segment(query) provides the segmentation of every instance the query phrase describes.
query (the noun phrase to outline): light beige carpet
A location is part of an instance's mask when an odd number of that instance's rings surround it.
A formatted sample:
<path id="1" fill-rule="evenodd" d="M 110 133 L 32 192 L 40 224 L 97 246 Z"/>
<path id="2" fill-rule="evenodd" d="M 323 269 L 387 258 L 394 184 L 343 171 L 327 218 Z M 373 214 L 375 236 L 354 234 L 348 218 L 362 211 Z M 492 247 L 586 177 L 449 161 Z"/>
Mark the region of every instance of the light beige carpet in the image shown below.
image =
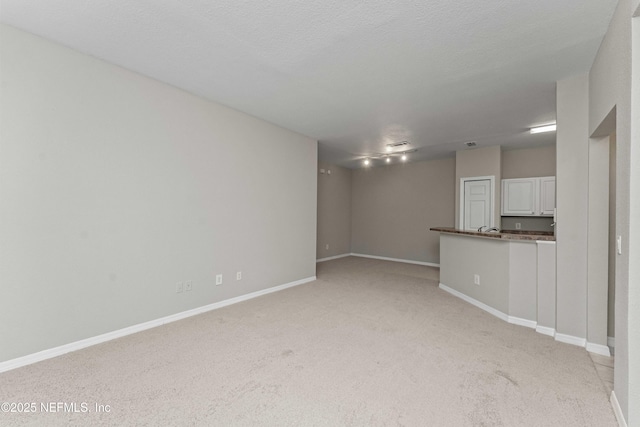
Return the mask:
<path id="1" fill-rule="evenodd" d="M 111 406 L 108 413 L 72 413 L 0 414 L 0 425 L 103 425 L 324 426 L 617 426 L 603 385 L 586 350 L 557 342 L 530 329 L 506 323 L 438 289 L 438 269 L 351 257 L 319 264 L 317 281 L 83 350 L 0 375 L 0 402 L 84 402 L 92 412 L 97 404 Z"/>

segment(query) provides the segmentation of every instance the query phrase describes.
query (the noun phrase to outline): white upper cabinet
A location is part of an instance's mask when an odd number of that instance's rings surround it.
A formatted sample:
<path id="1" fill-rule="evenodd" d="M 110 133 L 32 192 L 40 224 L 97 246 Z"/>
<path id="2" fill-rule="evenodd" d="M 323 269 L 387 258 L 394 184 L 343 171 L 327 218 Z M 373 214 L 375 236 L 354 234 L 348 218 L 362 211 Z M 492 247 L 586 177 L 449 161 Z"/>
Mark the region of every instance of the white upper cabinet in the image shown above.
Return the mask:
<path id="1" fill-rule="evenodd" d="M 504 216 L 553 216 L 555 205 L 555 177 L 536 177 L 530 178 L 508 179 L 502 180 L 502 205 L 501 214 Z"/>
<path id="2" fill-rule="evenodd" d="M 502 215 L 525 216 L 534 215 L 536 209 L 537 183 L 536 178 L 525 178 L 523 179 L 508 179 L 502 180 Z"/>
<path id="3" fill-rule="evenodd" d="M 555 195 L 556 185 L 556 181 L 555 177 L 543 177 L 539 178 L 540 182 L 540 203 L 539 208 L 541 216 L 553 216 L 556 205 L 556 199 Z"/>

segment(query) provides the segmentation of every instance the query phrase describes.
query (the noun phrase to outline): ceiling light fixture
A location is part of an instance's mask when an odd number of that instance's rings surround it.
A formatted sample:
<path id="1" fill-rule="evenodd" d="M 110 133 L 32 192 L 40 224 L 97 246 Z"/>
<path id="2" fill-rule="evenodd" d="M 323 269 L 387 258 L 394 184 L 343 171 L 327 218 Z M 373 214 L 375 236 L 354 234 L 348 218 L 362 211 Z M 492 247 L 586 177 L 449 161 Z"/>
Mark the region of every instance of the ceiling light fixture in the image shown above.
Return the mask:
<path id="1" fill-rule="evenodd" d="M 402 162 L 409 162 L 408 154 L 416 152 L 419 150 L 417 148 L 413 148 L 402 151 L 383 153 L 375 153 L 361 154 L 357 160 L 364 167 L 372 167 L 376 166 L 380 163 L 388 164 L 389 165 L 394 163 L 394 158 L 398 158 Z"/>
<path id="2" fill-rule="evenodd" d="M 555 123 L 552 124 L 535 127 L 530 128 L 530 133 L 533 134 L 547 132 L 551 132 L 556 131 L 556 127 L 557 127 Z"/>

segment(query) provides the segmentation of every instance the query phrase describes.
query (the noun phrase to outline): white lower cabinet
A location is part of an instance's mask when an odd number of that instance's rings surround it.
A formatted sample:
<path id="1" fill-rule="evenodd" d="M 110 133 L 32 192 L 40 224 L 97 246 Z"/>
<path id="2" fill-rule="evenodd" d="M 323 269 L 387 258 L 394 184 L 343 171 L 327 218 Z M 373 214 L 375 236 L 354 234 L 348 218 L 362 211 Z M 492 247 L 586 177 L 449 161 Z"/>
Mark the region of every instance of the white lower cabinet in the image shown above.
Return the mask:
<path id="1" fill-rule="evenodd" d="M 535 177 L 529 178 L 507 179 L 502 180 L 502 199 L 501 214 L 504 216 L 553 216 L 555 205 L 555 177 Z"/>

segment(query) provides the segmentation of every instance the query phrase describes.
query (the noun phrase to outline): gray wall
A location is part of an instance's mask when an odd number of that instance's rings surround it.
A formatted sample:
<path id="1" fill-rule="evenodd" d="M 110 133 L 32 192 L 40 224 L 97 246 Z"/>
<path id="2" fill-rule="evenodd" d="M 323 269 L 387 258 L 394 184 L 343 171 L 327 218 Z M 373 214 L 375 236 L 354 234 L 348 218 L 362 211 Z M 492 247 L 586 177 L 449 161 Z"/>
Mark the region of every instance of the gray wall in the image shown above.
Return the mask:
<path id="1" fill-rule="evenodd" d="M 588 76 L 582 75 L 557 82 L 557 167 L 556 184 L 557 214 L 556 236 L 557 244 L 557 333 L 586 339 L 587 282 L 588 178 Z"/>
<path id="2" fill-rule="evenodd" d="M 556 145 L 546 145 L 541 147 L 517 149 L 508 149 L 502 151 L 501 167 L 502 179 L 525 178 L 533 177 L 552 176 L 556 175 Z"/>
<path id="3" fill-rule="evenodd" d="M 542 147 L 503 150 L 501 163 L 502 167 L 502 179 L 525 178 L 531 177 L 552 176 L 556 175 L 556 145 L 547 145 Z M 507 230 L 516 230 L 516 223 L 521 223 L 521 230 L 536 231 L 553 231 L 553 218 L 543 217 L 516 217 L 506 216 L 501 218 L 501 228 Z"/>
<path id="4" fill-rule="evenodd" d="M 610 337 L 615 337 L 615 280 L 616 250 L 616 165 L 616 142 L 615 133 L 610 136 L 609 169 L 609 241 L 608 264 L 608 322 L 607 335 Z"/>
<path id="5" fill-rule="evenodd" d="M 589 155 L 588 166 L 589 170 L 588 215 L 588 249 L 587 272 L 588 281 L 587 306 L 587 339 L 589 343 L 607 346 L 608 305 L 607 301 L 608 295 L 609 267 L 608 269 L 610 244 L 609 239 L 609 168 L 610 138 L 608 136 L 601 138 L 589 140 Z"/>
<path id="6" fill-rule="evenodd" d="M 492 146 L 488 147 L 465 150 L 456 152 L 455 198 L 455 224 L 459 228 L 460 204 L 460 178 L 466 177 L 487 176 L 495 176 L 495 205 L 494 209 L 495 227 L 501 227 L 500 207 L 501 195 L 501 150 L 500 146 Z"/>
<path id="7" fill-rule="evenodd" d="M 441 248 L 440 283 L 487 305 L 505 314 L 509 314 L 509 306 L 510 242 L 506 240 L 486 238 L 470 237 L 462 235 L 442 234 L 440 238 Z M 480 275 L 480 285 L 474 285 L 474 274 Z M 530 244 L 535 250 L 535 243 Z M 463 258 L 464 262 L 460 262 Z"/>
<path id="8" fill-rule="evenodd" d="M 503 216 L 501 219 L 501 228 L 504 230 L 516 230 L 516 224 L 521 223 L 521 230 L 532 231 L 541 231 L 550 232 L 554 231 L 554 227 L 552 225 L 553 221 L 553 217 L 521 217 Z"/>
<path id="9" fill-rule="evenodd" d="M 0 310 L 0 362 L 247 293 L 315 276 L 317 141 L 199 98 L 164 84 L 4 25 L 0 27 L 2 67 L 0 182 L 0 280 L 2 287 Z M 193 280 L 193 291 L 176 294 L 176 281 Z M 224 274 L 224 285 L 214 286 L 215 273 Z M 242 281 L 235 281 L 235 271 L 243 271 Z"/>
<path id="10" fill-rule="evenodd" d="M 636 42 L 632 49 L 632 36 L 634 41 L 640 40 L 640 18 L 632 18 L 634 13 L 639 14 L 637 0 L 620 0 L 589 74 L 589 102 L 588 121 L 589 135 L 595 131 L 614 108 L 616 116 L 616 234 L 622 236 L 622 254 L 616 256 L 615 264 L 616 302 L 616 352 L 614 377 L 615 391 L 628 425 L 640 425 L 640 374 L 640 287 L 629 285 L 640 283 L 640 263 L 629 261 L 640 259 L 640 171 L 636 165 L 640 164 L 640 88 L 632 83 L 632 71 L 634 81 L 640 81 L 640 43 Z"/>
<path id="11" fill-rule="evenodd" d="M 353 171 L 352 203 L 352 235 L 351 250 L 355 253 L 432 263 L 439 263 L 439 233 L 428 231 L 431 226 L 453 226 L 454 210 L 454 188 L 455 162 L 453 158 L 439 160 L 359 169 Z"/>
<path id="12" fill-rule="evenodd" d="M 508 242 L 509 254 L 508 259 L 494 261 L 495 264 L 508 262 L 509 276 L 509 315 L 532 321 L 537 321 L 538 258 L 537 256 L 538 246 L 534 241 L 524 241 L 520 242 L 515 240 Z"/>
<path id="13" fill-rule="evenodd" d="M 319 163 L 317 169 L 318 173 L 317 232 L 317 240 L 316 257 L 319 259 L 351 253 L 351 238 L 352 170 L 325 163 Z M 319 172 L 324 169 L 324 173 Z"/>

